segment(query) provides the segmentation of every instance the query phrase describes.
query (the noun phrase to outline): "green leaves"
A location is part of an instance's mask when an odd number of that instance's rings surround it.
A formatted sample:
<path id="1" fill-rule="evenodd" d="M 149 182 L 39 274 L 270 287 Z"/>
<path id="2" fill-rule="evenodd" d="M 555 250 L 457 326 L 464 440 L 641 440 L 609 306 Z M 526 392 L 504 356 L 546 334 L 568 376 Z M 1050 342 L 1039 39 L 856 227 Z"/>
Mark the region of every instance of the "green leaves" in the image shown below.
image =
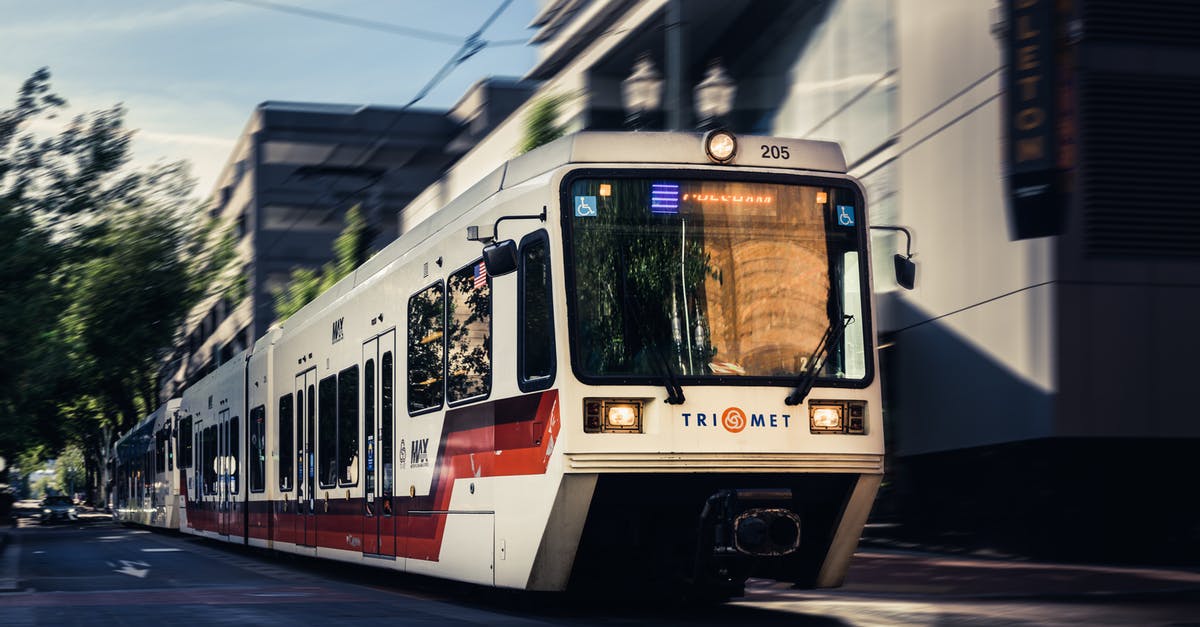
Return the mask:
<path id="1" fill-rule="evenodd" d="M 559 124 L 560 110 L 570 99 L 567 95 L 559 95 L 542 97 L 533 104 L 525 120 L 524 134 L 520 148 L 521 153 L 528 152 L 563 136 L 566 132 L 566 127 Z"/>
<path id="2" fill-rule="evenodd" d="M 304 268 L 293 269 L 288 284 L 274 293 L 274 308 L 277 319 L 282 321 L 288 318 L 353 271 L 370 257 L 369 248 L 374 232 L 363 216 L 360 206 L 356 205 L 347 211 L 343 229 L 333 244 L 334 260 L 324 265 L 320 271 Z"/>
<path id="3" fill-rule="evenodd" d="M 154 380 L 158 357 L 170 344 L 180 321 L 207 286 L 206 266 L 192 264 L 198 232 L 187 225 L 197 206 L 190 197 L 193 183 L 185 163 L 162 164 L 145 171 L 128 172 L 131 131 L 124 126 L 124 108 L 118 106 L 77 116 L 48 138 L 35 136 L 32 122 L 53 119 L 66 102 L 51 91 L 49 70 L 39 69 L 23 84 L 11 109 L 0 110 L 0 457 L 31 449 L 56 450 L 68 441 L 89 445 L 93 453 L 108 446 L 112 428 L 128 427 L 155 407 Z"/>

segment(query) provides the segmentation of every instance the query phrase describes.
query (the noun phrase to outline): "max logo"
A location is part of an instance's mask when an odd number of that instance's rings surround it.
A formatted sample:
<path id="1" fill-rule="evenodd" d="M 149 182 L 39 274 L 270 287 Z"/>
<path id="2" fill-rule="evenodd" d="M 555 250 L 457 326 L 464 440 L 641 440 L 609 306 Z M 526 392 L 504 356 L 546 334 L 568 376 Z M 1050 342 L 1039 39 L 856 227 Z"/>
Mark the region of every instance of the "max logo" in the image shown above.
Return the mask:
<path id="1" fill-rule="evenodd" d="M 776 414 L 754 413 L 748 415 L 739 407 L 729 407 L 719 414 L 715 413 L 681 413 L 685 427 L 722 427 L 730 433 L 740 433 L 748 427 L 755 428 L 788 428 L 790 424 L 790 414 Z"/>
<path id="2" fill-rule="evenodd" d="M 415 439 L 411 442 L 411 446 L 409 455 L 410 467 L 415 468 L 429 466 L 428 451 L 429 438 Z"/>

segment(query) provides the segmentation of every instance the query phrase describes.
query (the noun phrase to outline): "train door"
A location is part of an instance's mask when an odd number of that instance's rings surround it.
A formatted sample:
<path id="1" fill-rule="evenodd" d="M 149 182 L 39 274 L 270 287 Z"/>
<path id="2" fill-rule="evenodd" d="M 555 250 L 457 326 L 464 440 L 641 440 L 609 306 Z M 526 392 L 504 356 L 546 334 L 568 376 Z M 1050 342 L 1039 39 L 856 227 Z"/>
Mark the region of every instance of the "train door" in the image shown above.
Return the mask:
<path id="1" fill-rule="evenodd" d="M 394 354 L 395 332 L 389 331 L 364 343 L 362 353 L 363 389 L 362 408 L 365 449 L 365 464 L 363 553 L 390 557 L 395 555 L 395 523 L 392 499 L 394 476 L 393 472 L 394 420 L 393 400 L 394 380 Z"/>
<path id="2" fill-rule="evenodd" d="M 225 409 L 218 412 L 217 441 L 217 456 L 216 460 L 218 471 L 217 498 L 218 508 L 218 534 L 228 536 L 230 532 L 230 522 L 232 517 L 231 506 L 232 497 L 231 492 L 231 470 L 230 465 L 231 455 L 230 448 L 229 419 L 230 409 Z"/>
<path id="3" fill-rule="evenodd" d="M 314 441 L 315 435 L 315 396 L 316 374 L 314 368 L 298 375 L 295 382 L 296 398 L 296 432 L 297 512 L 295 534 L 298 545 L 309 546 L 316 546 L 315 489 L 315 477 L 314 473 L 315 453 Z"/>

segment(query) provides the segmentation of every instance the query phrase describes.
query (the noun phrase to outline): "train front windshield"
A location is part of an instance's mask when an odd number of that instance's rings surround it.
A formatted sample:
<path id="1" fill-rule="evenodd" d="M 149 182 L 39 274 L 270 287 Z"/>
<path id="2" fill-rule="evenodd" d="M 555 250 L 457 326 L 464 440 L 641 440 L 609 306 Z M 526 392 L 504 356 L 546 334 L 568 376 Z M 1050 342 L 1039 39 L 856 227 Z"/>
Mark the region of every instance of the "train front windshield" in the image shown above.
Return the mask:
<path id="1" fill-rule="evenodd" d="M 846 385 L 864 384 L 869 376 L 867 351 L 869 297 L 862 232 L 862 207 L 852 187 L 783 184 L 767 182 L 676 178 L 595 177 L 573 179 L 565 197 L 572 315 L 572 354 L 575 370 L 585 381 L 623 383 L 660 381 L 667 367 L 684 382 L 699 383 L 754 378 L 773 384 L 792 383 L 812 362 L 820 364 L 819 380 Z M 823 358 L 815 353 L 825 334 L 845 324 L 841 339 L 831 343 Z"/>

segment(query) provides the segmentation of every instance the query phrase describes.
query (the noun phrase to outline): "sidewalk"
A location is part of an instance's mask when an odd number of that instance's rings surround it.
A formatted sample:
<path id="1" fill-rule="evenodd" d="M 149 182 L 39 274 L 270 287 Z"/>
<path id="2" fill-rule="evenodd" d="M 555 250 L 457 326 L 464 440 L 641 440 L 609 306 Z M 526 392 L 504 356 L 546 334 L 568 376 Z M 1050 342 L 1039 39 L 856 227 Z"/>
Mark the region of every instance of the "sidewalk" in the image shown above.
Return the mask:
<path id="1" fill-rule="evenodd" d="M 896 594 L 959 598 L 1010 598 L 1071 599 L 1105 597 L 1151 597 L 1177 595 L 1200 597 L 1200 569 L 1114 566 L 1104 565 L 1056 563 L 866 548 L 858 552 L 852 562 L 842 591 L 851 594 Z"/>

